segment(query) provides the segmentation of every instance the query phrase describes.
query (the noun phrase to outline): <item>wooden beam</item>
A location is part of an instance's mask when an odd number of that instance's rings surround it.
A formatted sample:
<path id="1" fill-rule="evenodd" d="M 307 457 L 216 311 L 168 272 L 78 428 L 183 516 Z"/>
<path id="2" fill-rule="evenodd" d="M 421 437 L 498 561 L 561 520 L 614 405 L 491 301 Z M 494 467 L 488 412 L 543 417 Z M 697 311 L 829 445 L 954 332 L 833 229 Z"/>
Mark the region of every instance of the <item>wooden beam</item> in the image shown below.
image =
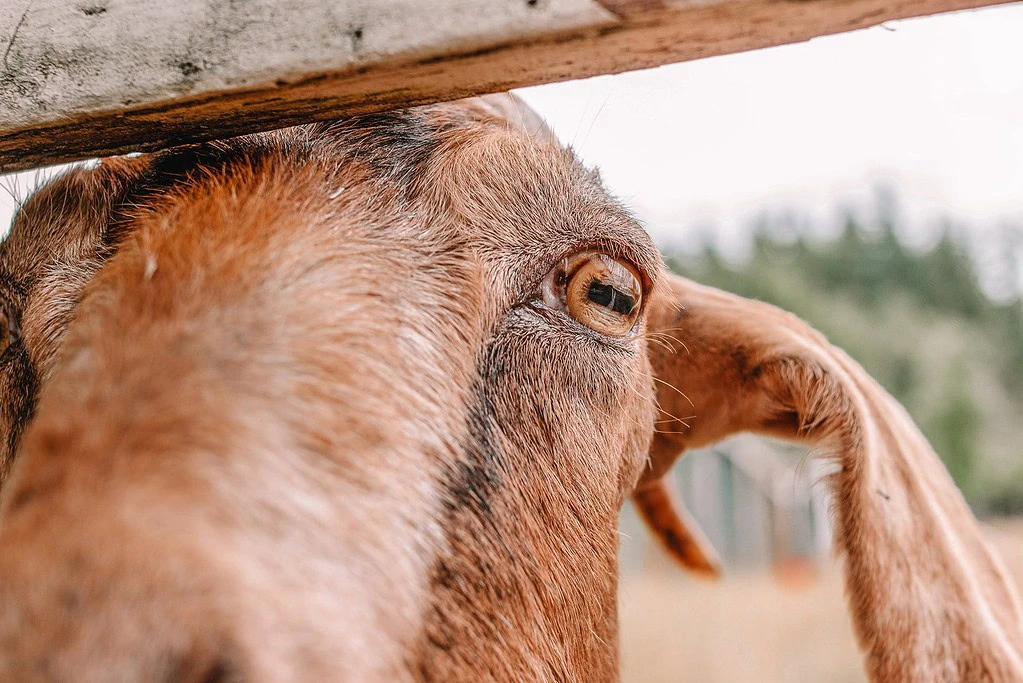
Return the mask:
<path id="1" fill-rule="evenodd" d="M 994 4 L 1001 0 L 4 0 L 0 9 L 0 172 L 60 162 L 231 136 L 306 122 L 547 82 L 611 73 L 786 43 L 874 25 L 887 20 Z"/>

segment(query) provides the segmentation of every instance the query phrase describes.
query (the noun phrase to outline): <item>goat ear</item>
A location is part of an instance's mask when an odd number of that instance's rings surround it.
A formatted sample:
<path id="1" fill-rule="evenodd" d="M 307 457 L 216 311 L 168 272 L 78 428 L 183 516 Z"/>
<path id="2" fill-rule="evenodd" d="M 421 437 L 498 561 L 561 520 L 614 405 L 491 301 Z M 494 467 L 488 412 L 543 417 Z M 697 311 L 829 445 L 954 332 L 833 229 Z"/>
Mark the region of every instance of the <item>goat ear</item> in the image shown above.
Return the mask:
<path id="1" fill-rule="evenodd" d="M 1016 592 L 1001 563 L 984 540 L 982 530 L 931 447 L 903 408 L 850 358 L 799 319 L 776 308 L 673 277 L 652 297 L 648 311 L 649 349 L 662 416 L 693 417 L 656 435 L 651 460 L 640 486 L 656 481 L 684 449 L 708 445 L 732 434 L 748 431 L 815 445 L 822 456 L 833 459 L 837 468 L 826 480 L 833 499 L 837 546 L 843 558 L 849 608 L 872 681 L 1023 680 L 1023 621 Z"/>
<path id="2" fill-rule="evenodd" d="M 633 494 L 632 499 L 642 519 L 667 552 L 686 569 L 707 578 L 718 578 L 721 572 L 721 564 L 713 547 L 686 509 L 667 478 L 660 478 L 642 483 Z"/>

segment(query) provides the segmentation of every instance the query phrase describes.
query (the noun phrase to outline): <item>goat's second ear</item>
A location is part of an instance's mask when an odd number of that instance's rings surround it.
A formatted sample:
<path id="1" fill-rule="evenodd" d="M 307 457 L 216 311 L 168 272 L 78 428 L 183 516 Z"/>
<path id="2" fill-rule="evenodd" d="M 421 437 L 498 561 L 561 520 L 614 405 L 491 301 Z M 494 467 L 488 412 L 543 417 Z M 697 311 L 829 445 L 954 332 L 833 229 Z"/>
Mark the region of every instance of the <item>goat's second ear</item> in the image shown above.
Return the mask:
<path id="1" fill-rule="evenodd" d="M 660 478 L 641 484 L 633 494 L 632 499 L 642 519 L 670 556 L 686 569 L 699 575 L 711 578 L 720 577 L 721 563 L 713 547 L 698 525 L 685 508 L 671 484 L 670 479 Z"/>

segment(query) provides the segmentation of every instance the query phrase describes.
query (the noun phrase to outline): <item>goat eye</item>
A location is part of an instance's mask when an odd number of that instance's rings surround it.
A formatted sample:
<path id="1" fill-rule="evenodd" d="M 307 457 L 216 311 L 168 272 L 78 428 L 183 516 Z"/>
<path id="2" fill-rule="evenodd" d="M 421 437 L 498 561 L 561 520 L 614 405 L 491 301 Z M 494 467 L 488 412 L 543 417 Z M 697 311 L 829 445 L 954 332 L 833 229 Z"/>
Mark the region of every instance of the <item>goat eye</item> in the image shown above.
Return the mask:
<path id="1" fill-rule="evenodd" d="M 632 330 L 639 316 L 642 293 L 640 276 L 631 264 L 604 254 L 588 253 L 568 259 L 550 274 L 544 284 L 544 299 L 547 304 L 565 311 L 574 319 L 597 332 L 608 336 L 623 337 Z"/>

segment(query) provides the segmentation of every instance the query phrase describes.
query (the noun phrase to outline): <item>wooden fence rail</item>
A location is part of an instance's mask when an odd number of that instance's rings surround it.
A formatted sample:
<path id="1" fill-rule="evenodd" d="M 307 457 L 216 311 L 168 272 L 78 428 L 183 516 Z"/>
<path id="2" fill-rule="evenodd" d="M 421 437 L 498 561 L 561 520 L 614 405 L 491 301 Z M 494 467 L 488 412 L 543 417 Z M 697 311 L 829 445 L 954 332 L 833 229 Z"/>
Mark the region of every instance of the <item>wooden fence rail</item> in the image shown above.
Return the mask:
<path id="1" fill-rule="evenodd" d="M 138 151 L 280 127 L 297 123 L 560 80 L 622 71 L 786 43 L 877 24 L 887 20 L 994 4 L 999 0 L 3 0 L 0 4 L 0 172 L 128 151 Z"/>

